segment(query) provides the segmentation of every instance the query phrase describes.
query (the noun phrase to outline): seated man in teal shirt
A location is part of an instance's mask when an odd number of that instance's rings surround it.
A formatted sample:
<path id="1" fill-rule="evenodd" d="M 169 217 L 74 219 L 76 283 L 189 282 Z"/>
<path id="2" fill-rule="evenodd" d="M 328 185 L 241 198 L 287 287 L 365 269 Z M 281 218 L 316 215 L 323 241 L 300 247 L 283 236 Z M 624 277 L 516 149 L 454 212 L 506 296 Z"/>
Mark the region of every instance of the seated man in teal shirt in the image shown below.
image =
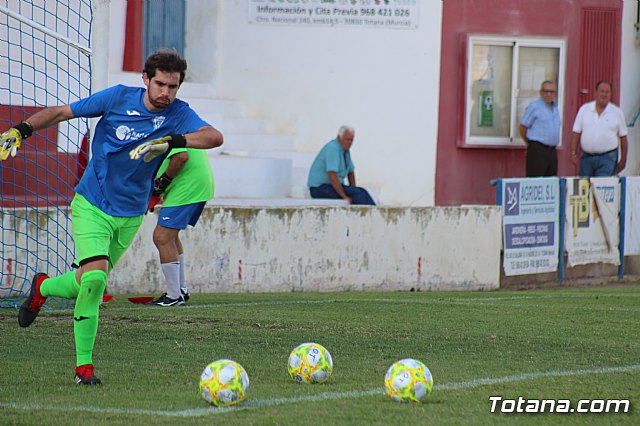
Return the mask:
<path id="1" fill-rule="evenodd" d="M 366 189 L 356 186 L 355 169 L 349 150 L 353 142 L 355 134 L 354 129 L 348 126 L 341 126 L 338 132 L 337 138 L 327 143 L 318 154 L 311 166 L 308 179 L 308 184 L 312 198 L 346 199 L 352 205 L 376 205 Z M 345 177 L 348 179 L 349 185 L 343 185 Z"/>

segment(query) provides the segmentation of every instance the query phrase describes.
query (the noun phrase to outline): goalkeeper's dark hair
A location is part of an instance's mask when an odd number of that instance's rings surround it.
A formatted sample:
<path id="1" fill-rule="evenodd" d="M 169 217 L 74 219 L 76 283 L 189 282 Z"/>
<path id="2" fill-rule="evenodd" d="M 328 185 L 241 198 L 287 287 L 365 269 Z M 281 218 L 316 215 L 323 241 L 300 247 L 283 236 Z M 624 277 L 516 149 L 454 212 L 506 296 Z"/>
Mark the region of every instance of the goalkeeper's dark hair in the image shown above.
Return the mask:
<path id="1" fill-rule="evenodd" d="M 146 60 L 144 67 L 143 72 L 146 73 L 148 78 L 151 79 L 155 76 L 157 70 L 170 73 L 174 73 L 176 72 L 180 73 L 180 85 L 184 81 L 187 65 L 186 61 L 176 50 L 167 48 L 160 48 L 150 55 Z"/>

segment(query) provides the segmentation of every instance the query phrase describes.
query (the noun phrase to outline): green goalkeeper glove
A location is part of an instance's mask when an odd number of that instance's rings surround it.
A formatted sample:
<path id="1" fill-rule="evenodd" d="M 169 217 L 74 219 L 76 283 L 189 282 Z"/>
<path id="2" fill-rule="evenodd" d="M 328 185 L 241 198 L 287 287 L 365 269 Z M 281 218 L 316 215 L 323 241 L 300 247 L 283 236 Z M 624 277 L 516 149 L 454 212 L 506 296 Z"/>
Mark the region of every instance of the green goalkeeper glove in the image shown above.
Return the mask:
<path id="1" fill-rule="evenodd" d="M 173 148 L 182 148 L 186 146 L 186 139 L 184 135 L 179 134 L 168 136 L 144 142 L 137 147 L 130 151 L 130 160 L 137 160 L 144 156 L 144 162 L 149 162 Z"/>
<path id="2" fill-rule="evenodd" d="M 0 161 L 4 161 L 10 156 L 15 157 L 19 148 L 20 148 L 22 139 L 28 138 L 33 132 L 33 128 L 31 124 L 26 121 L 24 121 L 19 124 L 11 128 L 0 135 L 0 141 L 2 144 L 0 148 Z"/>

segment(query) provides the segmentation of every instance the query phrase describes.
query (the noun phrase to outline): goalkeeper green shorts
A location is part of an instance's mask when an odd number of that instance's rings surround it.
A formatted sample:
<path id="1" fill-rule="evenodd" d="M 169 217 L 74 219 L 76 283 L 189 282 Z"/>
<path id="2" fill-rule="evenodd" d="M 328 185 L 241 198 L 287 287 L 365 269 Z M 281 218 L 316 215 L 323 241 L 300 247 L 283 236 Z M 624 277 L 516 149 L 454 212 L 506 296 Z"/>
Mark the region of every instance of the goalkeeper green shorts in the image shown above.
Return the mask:
<path id="1" fill-rule="evenodd" d="M 79 266 L 82 260 L 98 256 L 109 256 L 109 271 L 113 268 L 132 242 L 145 216 L 126 217 L 112 216 L 105 213 L 88 201 L 81 194 L 76 194 L 71 204 L 73 236 L 75 244 L 76 256 L 74 263 Z"/>

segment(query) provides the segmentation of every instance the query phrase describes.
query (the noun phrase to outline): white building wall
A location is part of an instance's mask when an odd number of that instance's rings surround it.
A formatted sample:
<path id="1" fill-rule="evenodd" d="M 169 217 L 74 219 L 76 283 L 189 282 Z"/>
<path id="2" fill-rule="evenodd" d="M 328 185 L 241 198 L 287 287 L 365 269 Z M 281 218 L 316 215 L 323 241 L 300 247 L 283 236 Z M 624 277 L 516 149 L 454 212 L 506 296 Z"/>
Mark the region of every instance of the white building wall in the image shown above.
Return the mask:
<path id="1" fill-rule="evenodd" d="M 621 48 L 621 74 L 620 105 L 628 121 L 632 119 L 640 107 L 640 79 L 638 75 L 640 68 L 640 34 L 637 27 L 637 14 L 638 2 L 630 1 L 623 1 L 623 22 Z M 625 175 L 640 175 L 640 118 L 633 127 L 629 127 L 629 133 L 628 137 L 629 147 L 627 165 L 623 173 Z"/>
<path id="2" fill-rule="evenodd" d="M 187 0 L 185 14 L 186 28 L 184 54 L 188 61 L 187 81 L 202 83 L 208 83 L 214 85 L 217 80 L 219 72 L 217 65 L 219 59 L 217 42 L 218 36 L 221 32 L 221 17 L 219 10 L 223 2 L 219 0 Z"/>
<path id="3" fill-rule="evenodd" d="M 272 126 L 271 131 L 294 134 L 297 151 L 316 152 L 335 135 L 340 124 L 355 126 L 356 136 L 352 151 L 359 185 L 377 188 L 380 201 L 387 205 L 403 205 L 426 206 L 434 204 L 435 170 L 439 93 L 439 75 L 442 3 L 438 1 L 419 1 L 418 27 L 414 29 L 382 29 L 367 27 L 321 27 L 294 25 L 249 24 L 247 0 L 218 2 L 218 35 L 219 81 L 218 92 L 221 96 L 242 100 L 248 114 L 268 118 Z"/>
<path id="4" fill-rule="evenodd" d="M 109 67 L 108 69 L 109 73 L 118 73 L 122 72 L 123 66 L 126 28 L 126 22 L 127 4 L 126 0 L 109 0 L 109 11 L 110 15 L 108 32 L 109 36 L 109 44 L 108 57 Z"/>

